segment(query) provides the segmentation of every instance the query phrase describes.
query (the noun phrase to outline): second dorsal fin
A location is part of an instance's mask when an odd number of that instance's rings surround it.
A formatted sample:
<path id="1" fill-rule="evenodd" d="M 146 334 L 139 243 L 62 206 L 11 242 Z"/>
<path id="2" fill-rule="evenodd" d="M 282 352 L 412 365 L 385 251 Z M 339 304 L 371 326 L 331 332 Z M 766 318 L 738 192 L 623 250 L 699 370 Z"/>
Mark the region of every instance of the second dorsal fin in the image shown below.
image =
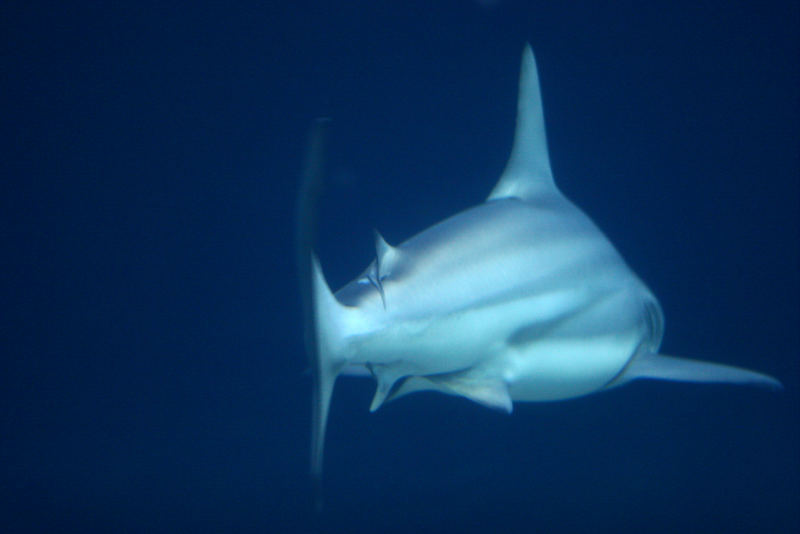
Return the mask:
<path id="1" fill-rule="evenodd" d="M 376 258 L 378 275 L 382 278 L 390 274 L 399 256 L 399 252 L 397 248 L 389 245 L 379 232 L 375 229 L 374 234 L 376 250 Z"/>

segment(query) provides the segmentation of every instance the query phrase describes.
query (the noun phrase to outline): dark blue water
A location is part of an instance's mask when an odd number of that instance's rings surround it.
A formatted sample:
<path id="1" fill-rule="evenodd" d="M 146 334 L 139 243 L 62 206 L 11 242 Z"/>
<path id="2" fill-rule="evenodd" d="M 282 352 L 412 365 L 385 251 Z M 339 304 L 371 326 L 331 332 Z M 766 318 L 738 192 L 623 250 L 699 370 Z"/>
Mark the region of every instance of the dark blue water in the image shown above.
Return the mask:
<path id="1" fill-rule="evenodd" d="M 280 7 L 189 2 L 128 3 L 125 7 L 8 3 L 0 9 L 2 25 L 3 220 L 0 398 L 0 520 L 3 532 L 800 532 L 800 364 L 798 28 L 800 13 L 797 2 L 616 2 L 430 1 L 292 2 Z M 325 196 L 319 252 L 331 285 L 342 285 L 371 259 L 373 226 L 394 243 L 486 197 L 503 166 L 511 143 L 519 57 L 524 40 L 532 43 L 539 63 L 553 169 L 561 189 L 590 214 L 660 299 L 667 318 L 664 351 L 759 369 L 783 380 L 785 392 L 644 382 L 592 397 L 559 403 L 518 405 L 509 417 L 459 399 L 422 393 L 368 414 L 372 382 L 341 379 L 334 395 L 326 455 L 326 511 L 313 515 L 308 470 L 310 379 L 305 373 L 292 239 L 294 197 L 307 128 L 316 115 L 333 117 L 329 187 Z"/>

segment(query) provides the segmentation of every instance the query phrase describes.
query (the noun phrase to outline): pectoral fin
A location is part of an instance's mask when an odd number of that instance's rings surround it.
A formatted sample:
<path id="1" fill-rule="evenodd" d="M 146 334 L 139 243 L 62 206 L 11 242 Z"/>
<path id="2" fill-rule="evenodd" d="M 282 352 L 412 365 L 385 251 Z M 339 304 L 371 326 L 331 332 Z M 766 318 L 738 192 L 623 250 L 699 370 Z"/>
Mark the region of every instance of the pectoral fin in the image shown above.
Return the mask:
<path id="1" fill-rule="evenodd" d="M 709 362 L 663 355 L 643 354 L 633 360 L 621 377 L 612 386 L 637 379 L 654 379 L 701 383 L 725 383 L 763 387 L 774 390 L 779 390 L 783 388 L 782 384 L 773 377 L 757 372 L 732 366 Z"/>

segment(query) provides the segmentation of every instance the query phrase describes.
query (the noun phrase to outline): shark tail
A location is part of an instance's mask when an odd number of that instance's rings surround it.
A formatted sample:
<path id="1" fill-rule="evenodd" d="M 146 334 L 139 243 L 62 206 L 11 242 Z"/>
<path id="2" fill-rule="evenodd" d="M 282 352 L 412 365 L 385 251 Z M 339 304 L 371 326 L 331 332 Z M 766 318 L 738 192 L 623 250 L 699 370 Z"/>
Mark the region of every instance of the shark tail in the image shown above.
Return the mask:
<path id="1" fill-rule="evenodd" d="M 321 484 L 324 442 L 331 397 L 336 379 L 347 365 L 347 360 L 344 354 L 345 335 L 352 330 L 352 322 L 357 310 L 342 305 L 335 297 L 326 282 L 317 257 L 313 254 L 311 280 L 312 286 L 313 318 L 315 333 L 315 356 L 313 364 L 314 380 L 314 392 L 312 421 L 311 474 L 316 484 Z"/>
<path id="2" fill-rule="evenodd" d="M 322 193 L 325 170 L 327 133 L 330 125 L 330 119 L 321 118 L 314 121 L 311 128 L 297 200 L 296 215 L 296 251 L 305 326 L 305 344 L 313 379 L 312 420 L 312 436 L 310 466 L 317 511 L 322 507 L 322 476 L 324 443 L 330 402 L 336 379 L 347 368 L 346 347 L 346 338 L 363 326 L 363 319 L 357 309 L 344 306 L 336 299 L 325 280 L 318 258 L 313 252 L 316 245 L 318 205 Z"/>
<path id="3" fill-rule="evenodd" d="M 333 337 L 334 326 L 328 319 L 335 314 L 337 304 L 324 279 L 318 260 L 313 252 L 316 246 L 318 226 L 318 204 L 322 194 L 326 160 L 327 137 L 330 119 L 321 118 L 314 121 L 310 131 L 298 193 L 296 211 L 296 255 L 305 328 L 304 336 L 305 346 L 313 379 L 311 469 L 315 503 L 318 510 L 322 507 L 322 486 L 321 482 L 323 449 L 328 408 L 335 380 L 339 371 L 330 341 Z"/>
<path id="4" fill-rule="evenodd" d="M 783 389 L 782 384 L 776 379 L 768 375 L 754 371 L 727 365 L 658 354 L 643 354 L 636 357 L 624 372 L 622 383 L 637 379 L 656 379 L 685 382 L 704 383 L 723 383 L 754 386 L 777 391 Z"/>

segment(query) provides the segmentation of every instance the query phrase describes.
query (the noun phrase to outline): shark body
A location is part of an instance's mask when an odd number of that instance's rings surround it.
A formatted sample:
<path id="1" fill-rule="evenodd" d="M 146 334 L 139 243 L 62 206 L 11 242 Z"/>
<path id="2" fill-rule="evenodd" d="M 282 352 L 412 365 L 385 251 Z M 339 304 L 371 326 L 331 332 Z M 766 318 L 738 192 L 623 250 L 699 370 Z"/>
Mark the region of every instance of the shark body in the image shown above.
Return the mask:
<path id="1" fill-rule="evenodd" d="M 416 391 L 431 390 L 465 397 L 484 405 L 511 413 L 514 401 L 540 401 L 566 399 L 609 389 L 639 378 L 748 384 L 780 389 L 780 382 L 766 375 L 740 368 L 658 354 L 663 334 L 663 315 L 656 297 L 632 271 L 598 227 L 557 189 L 550 167 L 536 63 L 530 45 L 523 52 L 514 146 L 505 171 L 485 202 L 434 225 L 394 247 L 376 233 L 376 259 L 356 278 L 334 294 L 328 287 L 316 256 L 311 255 L 312 345 L 315 386 L 311 470 L 316 480 L 321 477 L 324 438 L 329 403 L 337 375 L 360 370 L 373 376 L 378 383 L 371 410 L 390 400 Z"/>

